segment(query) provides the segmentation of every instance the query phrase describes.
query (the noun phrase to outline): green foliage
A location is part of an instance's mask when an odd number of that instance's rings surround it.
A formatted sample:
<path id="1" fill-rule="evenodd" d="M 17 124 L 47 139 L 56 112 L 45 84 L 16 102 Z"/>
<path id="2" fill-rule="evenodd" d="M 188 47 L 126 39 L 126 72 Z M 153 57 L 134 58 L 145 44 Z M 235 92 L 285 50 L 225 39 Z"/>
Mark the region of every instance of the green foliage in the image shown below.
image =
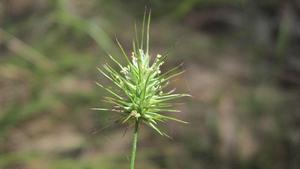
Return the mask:
<path id="1" fill-rule="evenodd" d="M 126 58 L 132 63 L 131 54 L 126 57 L 120 57 L 117 46 L 111 38 L 115 33 L 120 34 L 126 50 L 130 43 L 131 35 L 128 30 L 133 19 L 143 11 L 146 4 L 153 9 L 152 16 L 156 23 L 150 51 L 168 51 L 169 57 L 159 56 L 168 61 L 161 70 L 166 70 L 180 60 L 185 62 L 189 73 L 184 77 L 176 78 L 176 86 L 186 86 L 194 94 L 194 99 L 186 105 L 187 119 L 190 123 L 181 130 L 181 125 L 171 127 L 176 131 L 176 137 L 170 144 L 168 139 L 157 139 L 147 133 L 143 133 L 143 151 L 138 153 L 138 168 L 148 169 L 177 168 L 197 169 L 202 168 L 233 168 L 232 164 L 241 168 L 297 168 L 298 157 L 297 146 L 298 121 L 297 116 L 299 108 L 299 89 L 297 79 L 299 65 L 295 54 L 298 50 L 297 35 L 292 28 L 298 19 L 293 17 L 296 9 L 290 7 L 290 2 L 283 6 L 276 0 L 251 1 L 247 0 L 189 0 L 185 1 L 171 0 L 111 1 L 96 0 L 86 1 L 66 0 L 44 1 L 28 1 L 17 0 L 0 3 L 0 94 L 0 168 L 57 169 L 126 169 L 128 160 L 125 154 L 128 147 L 128 135 L 123 137 L 124 131 L 112 124 L 116 117 L 120 117 L 120 122 L 130 115 L 131 110 L 126 111 L 113 103 L 113 108 L 105 103 L 98 103 L 105 93 L 92 84 L 98 73 L 93 70 L 96 65 L 103 64 L 103 51 L 108 51 L 123 67 L 127 67 Z M 135 39 L 136 58 L 140 57 L 139 49 L 146 53 L 146 30 L 142 42 L 140 32 L 139 43 Z M 92 105 L 114 109 L 115 113 L 107 111 L 102 113 L 88 111 Z M 123 90 L 115 86 L 114 88 L 107 87 L 128 102 L 132 102 Z M 149 69 L 154 63 L 157 55 L 149 52 Z M 216 34 L 207 33 L 205 29 L 207 24 L 217 29 Z M 138 120 L 131 115 L 124 125 L 131 125 Z M 109 65 L 122 76 L 122 69 L 116 64 Z M 223 29 L 223 22 L 233 24 L 230 28 Z M 234 132 L 229 143 L 227 137 L 233 128 Z M 212 15 L 221 13 L 222 17 L 216 19 Z M 106 86 L 102 75 L 98 80 Z M 160 121 L 156 119 L 156 127 L 160 129 Z M 111 75 L 102 66 L 101 68 L 106 74 Z M 231 114 L 225 118 L 223 111 Z M 229 129 L 223 128 L 224 124 L 229 124 Z M 137 131 L 133 140 L 138 141 Z M 180 72 L 180 66 L 174 73 Z M 167 104 L 172 104 L 170 99 Z"/>

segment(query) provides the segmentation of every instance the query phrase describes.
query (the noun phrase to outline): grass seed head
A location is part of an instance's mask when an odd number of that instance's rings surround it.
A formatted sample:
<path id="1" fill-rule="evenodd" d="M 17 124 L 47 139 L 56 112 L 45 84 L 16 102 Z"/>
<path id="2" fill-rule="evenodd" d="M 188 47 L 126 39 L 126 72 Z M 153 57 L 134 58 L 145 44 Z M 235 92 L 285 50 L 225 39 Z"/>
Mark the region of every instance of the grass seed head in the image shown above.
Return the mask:
<path id="1" fill-rule="evenodd" d="M 151 57 L 149 51 L 149 38 L 150 16 L 150 12 L 148 17 L 144 16 L 141 34 L 139 38 L 136 32 L 136 37 L 133 43 L 133 51 L 130 58 L 126 53 L 117 39 L 117 42 L 127 62 L 124 67 L 114 56 L 109 55 L 110 59 L 119 67 L 115 69 L 107 63 L 102 68 L 98 68 L 99 71 L 114 84 L 114 88 L 106 87 L 98 83 L 98 85 L 106 90 L 111 96 L 109 97 L 105 97 L 105 101 L 111 104 L 112 108 L 108 109 L 96 108 L 96 110 L 110 110 L 120 114 L 120 120 L 123 123 L 130 123 L 141 122 L 147 125 L 162 135 L 167 135 L 157 127 L 159 122 L 163 122 L 170 120 L 186 123 L 185 122 L 170 116 L 160 114 L 160 112 L 176 112 L 179 110 L 172 110 L 172 101 L 190 95 L 174 93 L 174 89 L 165 93 L 165 89 L 168 85 L 170 79 L 182 73 L 180 70 L 180 65 L 166 72 L 162 73 L 160 68 L 165 63 L 166 57 L 159 54 L 153 59 L 152 63 L 150 63 Z"/>

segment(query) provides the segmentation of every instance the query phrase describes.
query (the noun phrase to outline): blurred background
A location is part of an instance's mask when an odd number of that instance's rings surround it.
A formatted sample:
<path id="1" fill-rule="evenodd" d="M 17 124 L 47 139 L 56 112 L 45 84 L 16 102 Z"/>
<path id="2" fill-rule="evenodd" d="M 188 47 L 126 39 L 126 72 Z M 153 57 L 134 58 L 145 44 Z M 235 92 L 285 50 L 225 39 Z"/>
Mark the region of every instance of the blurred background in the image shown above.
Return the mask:
<path id="1" fill-rule="evenodd" d="M 115 36 L 119 39 L 129 54 L 134 31 L 134 23 L 140 26 L 145 6 L 152 9 L 152 17 L 150 46 L 152 54 L 168 54 L 169 58 L 163 69 L 168 69 L 183 62 L 186 71 L 183 75 L 171 81 L 171 86 L 182 92 L 190 93 L 194 97 L 181 101 L 185 104 L 177 106 L 182 112 L 173 115 L 190 122 L 189 124 L 168 123 L 162 126 L 173 139 L 162 138 L 146 126 L 142 128 L 140 138 L 137 161 L 137 168 L 148 169 L 299 169 L 300 163 L 300 2 L 296 0 L 140 0 L 113 0 L 109 1 L 99 0 L 0 0 L 0 169 L 129 169 L 129 156 L 131 147 L 132 129 L 115 123 L 115 117 L 113 113 L 90 111 L 90 107 L 105 107 L 101 97 L 108 94 L 95 85 L 94 81 L 101 81 L 105 84 L 111 84 L 97 72 L 96 67 L 110 61 L 106 56 L 106 52 L 118 57 L 120 53 L 115 42 Z"/>

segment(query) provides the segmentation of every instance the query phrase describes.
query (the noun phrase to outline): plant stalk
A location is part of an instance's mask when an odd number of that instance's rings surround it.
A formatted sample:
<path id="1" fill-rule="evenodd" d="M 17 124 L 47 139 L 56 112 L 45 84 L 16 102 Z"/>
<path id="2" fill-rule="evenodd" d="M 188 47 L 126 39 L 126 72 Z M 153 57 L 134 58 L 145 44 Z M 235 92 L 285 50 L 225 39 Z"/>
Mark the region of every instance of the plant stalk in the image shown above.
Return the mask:
<path id="1" fill-rule="evenodd" d="M 135 164 L 136 152 L 137 148 L 138 134 L 139 125 L 139 121 L 138 120 L 135 122 L 135 126 L 133 138 L 132 151 L 131 156 L 130 169 L 134 169 Z"/>

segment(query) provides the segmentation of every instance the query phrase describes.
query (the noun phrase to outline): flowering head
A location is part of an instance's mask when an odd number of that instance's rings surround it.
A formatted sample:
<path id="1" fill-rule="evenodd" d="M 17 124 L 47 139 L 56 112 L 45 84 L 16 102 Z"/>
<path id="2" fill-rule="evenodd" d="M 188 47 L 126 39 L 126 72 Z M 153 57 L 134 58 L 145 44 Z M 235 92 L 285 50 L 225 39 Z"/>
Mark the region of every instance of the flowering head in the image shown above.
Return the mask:
<path id="1" fill-rule="evenodd" d="M 133 51 L 130 58 L 126 53 L 117 39 L 117 42 L 126 60 L 126 65 L 122 65 L 115 57 L 109 55 L 110 59 L 119 67 L 115 69 L 108 64 L 104 64 L 103 68 L 97 68 L 101 73 L 114 84 L 114 88 L 105 87 L 99 83 L 96 84 L 109 92 L 111 96 L 105 98 L 105 102 L 112 104 L 112 108 L 107 109 L 99 108 L 95 108 L 95 110 L 109 110 L 120 114 L 120 121 L 123 123 L 143 123 L 152 128 L 160 134 L 166 136 L 166 134 L 160 130 L 157 126 L 159 122 L 164 122 L 168 120 L 172 120 L 185 123 L 184 121 L 165 115 L 159 113 L 162 112 L 176 112 L 179 110 L 173 110 L 171 102 L 176 99 L 187 96 L 187 94 L 176 94 L 173 90 L 165 92 L 165 89 L 168 84 L 170 79 L 182 73 L 180 70 L 180 65 L 166 72 L 162 73 L 160 67 L 164 64 L 166 57 L 159 54 L 151 61 L 151 57 L 149 51 L 149 35 L 150 13 L 146 23 L 144 15 L 143 26 L 140 39 L 137 37 L 133 44 Z M 144 28 L 147 23 L 146 32 Z"/>

